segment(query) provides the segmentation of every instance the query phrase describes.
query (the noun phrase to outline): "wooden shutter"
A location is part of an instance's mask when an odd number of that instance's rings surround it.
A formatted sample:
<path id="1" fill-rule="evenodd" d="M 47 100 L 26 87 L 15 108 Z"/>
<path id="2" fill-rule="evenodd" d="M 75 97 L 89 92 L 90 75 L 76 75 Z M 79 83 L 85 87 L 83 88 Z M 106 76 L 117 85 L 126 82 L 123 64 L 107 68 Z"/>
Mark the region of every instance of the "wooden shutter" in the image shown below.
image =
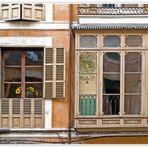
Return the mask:
<path id="1" fill-rule="evenodd" d="M 44 82 L 45 87 L 44 96 L 46 99 L 55 98 L 64 98 L 65 96 L 65 53 L 64 48 L 46 48 L 44 54 L 45 55 L 44 62 Z"/>
<path id="2" fill-rule="evenodd" d="M 22 5 L 18 4 L 13 4 L 7 3 L 9 4 L 1 4 L 1 19 L 4 20 L 17 20 L 21 18 L 20 10 L 20 6 Z"/>
<path id="3" fill-rule="evenodd" d="M 32 4 L 28 3 L 30 4 L 22 4 L 22 19 L 25 20 L 29 20 L 40 21 L 44 20 L 44 5 L 42 4 Z"/>

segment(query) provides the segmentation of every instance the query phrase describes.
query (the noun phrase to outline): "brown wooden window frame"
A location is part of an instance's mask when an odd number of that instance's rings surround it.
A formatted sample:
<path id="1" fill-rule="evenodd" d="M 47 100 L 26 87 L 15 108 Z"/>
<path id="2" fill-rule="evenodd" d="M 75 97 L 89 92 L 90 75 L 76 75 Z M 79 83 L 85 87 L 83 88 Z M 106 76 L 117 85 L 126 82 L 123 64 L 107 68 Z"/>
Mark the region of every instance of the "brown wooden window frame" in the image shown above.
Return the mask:
<path id="1" fill-rule="evenodd" d="M 25 88 L 27 84 L 41 84 L 42 91 L 40 92 L 42 92 L 40 97 L 36 97 L 37 98 L 43 98 L 43 76 L 44 78 L 43 69 L 43 56 L 42 59 L 42 65 L 27 65 L 26 62 L 26 56 L 25 58 L 26 51 L 34 51 L 32 50 L 38 51 L 42 51 L 43 54 L 43 49 L 39 48 L 28 48 L 31 50 L 26 50 L 26 48 L 17 48 L 13 50 L 11 50 L 12 48 L 9 49 L 6 51 L 20 51 L 21 53 L 21 65 L 17 66 L 19 65 L 12 65 L 14 66 L 9 65 L 9 66 L 4 64 L 5 57 L 4 56 L 5 51 L 6 50 L 2 51 L 2 74 L 3 72 L 2 81 L 2 97 L 5 98 L 15 98 L 13 97 L 6 97 L 4 92 L 5 88 L 5 84 L 20 84 L 21 90 L 21 96 L 17 98 L 30 98 L 31 97 L 25 97 L 27 96 L 26 95 L 25 92 L 26 92 L 26 88 Z M 5 73 L 5 68 L 14 68 L 12 67 L 16 68 L 20 68 L 21 80 L 20 82 L 15 82 L 5 81 L 5 76 L 4 71 Z M 41 82 L 37 81 L 31 82 L 30 80 L 30 82 L 25 80 L 26 76 L 27 67 L 28 68 L 41 68 L 42 70 L 42 80 Z M 33 98 L 35 97 L 32 97 L 31 98 Z"/>

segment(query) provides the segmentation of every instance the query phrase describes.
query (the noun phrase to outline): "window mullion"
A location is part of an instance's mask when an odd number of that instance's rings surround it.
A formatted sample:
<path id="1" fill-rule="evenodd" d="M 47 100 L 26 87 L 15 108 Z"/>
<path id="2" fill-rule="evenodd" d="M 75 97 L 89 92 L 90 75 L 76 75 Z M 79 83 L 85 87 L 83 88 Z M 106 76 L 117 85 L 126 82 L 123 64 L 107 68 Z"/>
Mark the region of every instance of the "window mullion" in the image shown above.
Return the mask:
<path id="1" fill-rule="evenodd" d="M 125 71 L 125 53 L 123 52 L 121 52 L 121 63 L 120 72 L 121 70 L 120 75 L 120 80 L 121 84 L 119 85 L 121 85 L 120 90 L 120 101 L 121 99 L 120 106 L 120 115 L 123 116 L 124 116 L 124 83 L 125 79 L 124 81 Z"/>
<path id="2" fill-rule="evenodd" d="M 22 92 L 21 90 L 22 94 L 21 92 L 21 98 L 25 98 L 25 52 L 26 51 L 22 50 L 22 57 L 21 70 L 21 86 Z"/>

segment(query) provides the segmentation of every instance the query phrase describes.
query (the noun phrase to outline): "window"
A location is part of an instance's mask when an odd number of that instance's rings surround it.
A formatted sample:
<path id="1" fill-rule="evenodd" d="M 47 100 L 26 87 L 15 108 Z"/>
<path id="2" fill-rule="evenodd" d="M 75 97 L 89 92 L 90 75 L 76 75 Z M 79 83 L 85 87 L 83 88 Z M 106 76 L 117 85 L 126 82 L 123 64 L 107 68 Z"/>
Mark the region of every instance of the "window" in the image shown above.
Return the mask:
<path id="1" fill-rule="evenodd" d="M 80 48 L 93 48 L 97 47 L 97 36 L 93 35 L 80 35 Z"/>
<path id="2" fill-rule="evenodd" d="M 143 41 L 142 36 L 136 35 L 128 35 L 126 36 L 125 37 L 125 46 L 130 47 L 142 47 L 142 43 Z"/>
<path id="3" fill-rule="evenodd" d="M 3 48 L 2 51 L 2 95 L 0 100 L 0 104 L 1 108 L 0 115 L 1 122 L 0 123 L 0 127 L 5 128 L 43 128 L 44 126 L 44 121 L 43 110 L 44 108 L 43 91 L 43 50 L 42 48 Z"/>
<path id="4" fill-rule="evenodd" d="M 3 94 L 3 98 L 42 98 L 43 96 L 43 92 L 42 88 L 43 82 L 43 51 L 41 50 L 31 49 L 21 50 L 15 49 L 13 50 L 5 50 L 3 53 L 4 60 L 3 61 L 4 67 L 3 71 L 4 87 Z"/>
<path id="5" fill-rule="evenodd" d="M 111 116 L 111 117 L 115 116 L 125 115 L 123 116 L 130 115 L 140 115 L 141 111 L 142 93 L 142 53 L 133 51 L 134 52 L 128 52 L 122 51 L 118 52 L 114 51 L 82 51 L 78 52 L 79 62 L 79 67 L 78 71 L 79 79 L 79 86 L 77 91 L 79 92 L 79 116 L 96 116 L 97 106 L 102 109 L 100 115 L 101 116 Z M 101 106 L 102 101 L 102 108 Z M 97 64 L 100 63 L 100 65 Z"/>
<path id="6" fill-rule="evenodd" d="M 120 36 L 114 35 L 106 35 L 105 37 L 104 35 L 103 41 L 104 47 L 120 47 L 120 41 L 121 43 L 120 38 Z"/>
<path id="7" fill-rule="evenodd" d="M 31 48 L 28 47 L 24 48 L 20 48 L 0 48 L 0 55 L 1 61 L 0 70 L 2 74 L 2 77 L 0 77 L 1 86 L 0 95 L 0 128 L 43 128 L 45 124 L 44 123 L 44 115 L 45 99 L 60 98 L 65 98 L 65 52 L 64 48 L 41 48 L 37 47 Z"/>
<path id="8" fill-rule="evenodd" d="M 43 4 L 37 4 L 39 3 L 31 4 L 25 3 L 21 4 L 17 3 L 5 3 L 1 4 L 1 10 L 0 8 L 1 14 L 1 19 L 4 20 L 26 20 L 39 21 L 43 21 L 45 17 L 44 14 L 45 9 Z"/>

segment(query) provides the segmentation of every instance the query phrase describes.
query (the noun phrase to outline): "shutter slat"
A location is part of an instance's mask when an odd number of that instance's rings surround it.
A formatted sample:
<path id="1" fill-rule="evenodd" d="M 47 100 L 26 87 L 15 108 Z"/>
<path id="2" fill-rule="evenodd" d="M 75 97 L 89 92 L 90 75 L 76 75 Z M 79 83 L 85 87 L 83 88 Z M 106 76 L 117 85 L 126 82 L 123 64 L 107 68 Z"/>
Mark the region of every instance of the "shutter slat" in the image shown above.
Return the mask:
<path id="1" fill-rule="evenodd" d="M 24 114 L 31 114 L 31 100 L 29 99 L 24 99 Z"/>
<path id="2" fill-rule="evenodd" d="M 48 99 L 52 98 L 52 94 L 53 84 L 52 82 L 45 82 L 45 98 Z"/>
<path id="3" fill-rule="evenodd" d="M 46 76 L 45 76 L 47 81 L 51 81 L 50 80 L 52 81 L 53 77 L 53 65 L 46 65 L 46 69 L 45 70 Z"/>
<path id="4" fill-rule="evenodd" d="M 57 48 L 56 51 L 56 63 L 64 63 L 64 48 Z"/>
<path id="5" fill-rule="evenodd" d="M 34 110 L 35 114 L 42 114 L 42 99 L 35 99 Z"/>
<path id="6" fill-rule="evenodd" d="M 1 113 L 4 114 L 9 114 L 9 99 L 2 99 L 1 108 Z"/>
<path id="7" fill-rule="evenodd" d="M 46 64 L 50 64 L 53 63 L 53 49 L 51 48 L 46 48 L 45 51 L 46 49 L 45 54 L 45 59 L 46 61 L 45 60 Z"/>
<path id="8" fill-rule="evenodd" d="M 13 109 L 11 110 L 13 110 L 13 114 L 20 114 L 20 100 L 18 99 L 13 99 L 13 106 L 12 104 Z"/>
<path id="9" fill-rule="evenodd" d="M 64 80 L 64 65 L 57 65 L 56 68 L 56 80 Z"/>
<path id="10" fill-rule="evenodd" d="M 64 94 L 64 83 L 62 82 L 57 82 L 56 85 L 56 98 L 63 98 Z"/>

